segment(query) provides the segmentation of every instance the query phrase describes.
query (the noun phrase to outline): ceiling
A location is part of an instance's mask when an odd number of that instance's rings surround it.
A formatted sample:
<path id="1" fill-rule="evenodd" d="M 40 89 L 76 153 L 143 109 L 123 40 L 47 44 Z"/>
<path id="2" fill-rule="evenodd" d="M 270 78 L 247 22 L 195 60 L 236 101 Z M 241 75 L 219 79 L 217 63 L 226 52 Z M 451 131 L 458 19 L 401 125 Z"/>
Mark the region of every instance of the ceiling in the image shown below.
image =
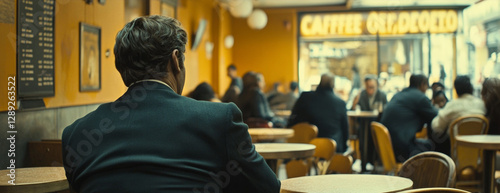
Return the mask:
<path id="1" fill-rule="evenodd" d="M 462 7 L 471 5 L 479 0 L 252 0 L 254 7 L 268 8 L 287 7 L 306 7 L 329 6 L 345 6 L 349 3 L 352 8 L 384 7 L 404 7 L 417 6 L 421 7 L 440 6 L 458 6 Z M 239 0 L 219 0 L 220 2 L 237 1 Z"/>

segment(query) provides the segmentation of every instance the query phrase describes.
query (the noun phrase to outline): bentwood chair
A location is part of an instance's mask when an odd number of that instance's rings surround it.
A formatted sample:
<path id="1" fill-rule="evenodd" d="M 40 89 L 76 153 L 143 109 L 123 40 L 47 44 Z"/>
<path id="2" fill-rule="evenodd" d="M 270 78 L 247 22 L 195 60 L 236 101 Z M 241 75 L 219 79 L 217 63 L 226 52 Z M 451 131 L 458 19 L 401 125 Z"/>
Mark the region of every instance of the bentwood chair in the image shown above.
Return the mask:
<path id="1" fill-rule="evenodd" d="M 318 134 L 318 130 L 317 126 L 305 122 L 301 123 L 298 123 L 291 127 L 294 131 L 294 136 L 286 140 L 290 143 L 309 143 L 312 139 L 316 138 Z"/>
<path id="2" fill-rule="evenodd" d="M 376 122 L 371 122 L 371 129 L 373 140 L 381 161 L 383 165 L 384 173 L 393 174 L 397 173 L 398 170 L 401 165 L 396 162 L 390 134 L 389 133 L 387 128 L 383 124 Z"/>
<path id="3" fill-rule="evenodd" d="M 352 156 L 348 155 L 335 154 L 332 159 L 330 164 L 327 170 L 327 173 L 349 174 L 352 174 L 353 172 L 352 168 L 353 160 Z"/>
<path id="4" fill-rule="evenodd" d="M 422 188 L 410 190 L 404 191 L 399 193 L 470 193 L 469 191 L 461 190 L 462 189 L 448 188 L 439 187 L 436 187 L 432 188 Z"/>
<path id="5" fill-rule="evenodd" d="M 456 170 L 454 161 L 448 156 L 442 153 L 437 152 L 427 151 L 416 155 L 404 162 L 398 173 L 398 176 L 403 177 L 410 178 L 413 182 L 413 188 L 445 187 L 454 187 L 455 183 L 456 175 Z"/>
<path id="6" fill-rule="evenodd" d="M 310 166 L 309 168 L 308 165 L 304 160 L 298 159 L 299 160 L 295 160 L 289 161 L 286 165 L 287 178 L 291 178 L 305 176 L 308 174 Z"/>
<path id="7" fill-rule="evenodd" d="M 312 140 L 311 139 L 310 143 L 316 146 L 315 152 L 313 156 L 314 157 L 313 164 L 316 169 L 317 173 L 317 174 L 322 175 L 326 174 L 328 168 L 334 155 L 335 155 L 336 147 L 336 141 L 332 139 L 328 138 L 316 138 Z"/>
<path id="8" fill-rule="evenodd" d="M 479 191 L 480 180 L 482 171 L 482 149 L 466 147 L 457 145 L 456 136 L 463 135 L 468 135 L 487 134 L 489 127 L 489 123 L 486 117 L 482 115 L 470 115 L 468 116 L 463 116 L 458 118 L 451 123 L 449 127 L 450 145 L 451 158 L 453 159 L 457 167 L 457 188 L 465 189 L 473 191 Z"/>

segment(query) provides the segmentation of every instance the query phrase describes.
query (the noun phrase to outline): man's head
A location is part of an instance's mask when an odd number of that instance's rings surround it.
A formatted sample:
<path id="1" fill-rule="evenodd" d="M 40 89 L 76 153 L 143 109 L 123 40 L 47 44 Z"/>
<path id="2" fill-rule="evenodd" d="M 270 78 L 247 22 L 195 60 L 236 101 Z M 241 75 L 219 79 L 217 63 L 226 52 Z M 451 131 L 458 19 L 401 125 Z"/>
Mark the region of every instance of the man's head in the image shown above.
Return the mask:
<path id="1" fill-rule="evenodd" d="M 321 76 L 321 78 L 320 83 L 318 87 L 318 88 L 322 88 L 333 89 L 335 86 L 335 75 L 334 75 L 331 73 L 326 73 Z"/>
<path id="2" fill-rule="evenodd" d="M 245 73 L 242 79 L 243 79 L 243 89 L 246 90 L 255 89 L 253 88 L 263 89 L 263 88 L 265 84 L 263 75 L 261 73 L 257 73 L 252 71 L 248 71 L 250 72 Z"/>
<path id="3" fill-rule="evenodd" d="M 291 82 L 290 83 L 290 90 L 291 92 L 295 92 L 296 91 L 298 87 L 298 83 L 294 81 L 293 81 Z"/>
<path id="4" fill-rule="evenodd" d="M 473 87 L 468 76 L 466 76 L 460 75 L 462 76 L 457 76 L 454 82 L 454 86 L 457 94 L 459 97 L 463 95 L 464 94 L 472 94 L 473 92 Z"/>
<path id="5" fill-rule="evenodd" d="M 366 92 L 368 95 L 369 96 L 373 96 L 377 90 L 377 78 L 373 75 L 367 75 L 364 80 Z"/>
<path id="6" fill-rule="evenodd" d="M 432 91 L 435 92 L 440 90 L 444 90 L 445 87 L 444 86 L 441 82 L 434 82 L 431 86 Z"/>
<path id="7" fill-rule="evenodd" d="M 115 66 L 120 73 L 126 86 L 129 86 L 135 82 L 146 79 L 156 79 L 165 82 L 171 86 L 174 91 L 180 94 L 183 88 L 185 79 L 184 54 L 187 37 L 186 31 L 179 26 L 181 25 L 176 19 L 160 16 L 151 16 L 139 17 L 128 23 L 125 26 L 116 36 L 116 43 L 114 48 L 115 60 Z"/>
<path id="8" fill-rule="evenodd" d="M 428 80 L 426 76 L 421 74 L 416 74 L 412 75 L 411 75 L 410 79 L 410 83 L 409 87 L 413 88 L 417 88 L 418 89 L 422 92 L 425 93 L 427 90 L 429 86 L 428 84 Z"/>
<path id="9" fill-rule="evenodd" d="M 231 78 L 235 78 L 237 75 L 237 69 L 235 65 L 233 64 L 232 64 L 228 66 L 227 69 L 227 75 Z"/>

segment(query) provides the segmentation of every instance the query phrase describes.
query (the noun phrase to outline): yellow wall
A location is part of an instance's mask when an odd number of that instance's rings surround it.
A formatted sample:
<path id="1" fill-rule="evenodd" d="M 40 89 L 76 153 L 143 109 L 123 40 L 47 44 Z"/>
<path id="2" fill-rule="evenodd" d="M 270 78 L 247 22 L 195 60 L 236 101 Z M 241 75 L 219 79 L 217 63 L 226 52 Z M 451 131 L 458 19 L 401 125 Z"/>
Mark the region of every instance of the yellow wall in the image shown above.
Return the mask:
<path id="1" fill-rule="evenodd" d="M 264 9 L 268 18 L 268 22 L 265 28 L 261 30 L 254 30 L 249 28 L 246 19 L 232 19 L 232 30 L 235 40 L 235 44 L 233 48 L 233 60 L 238 69 L 238 75 L 241 76 L 246 72 L 251 70 L 262 73 L 265 78 L 267 91 L 271 88 L 273 83 L 278 81 L 287 86 L 290 81 L 297 81 L 297 11 L 294 9 Z M 285 22 L 291 22 L 291 27 L 286 27 Z"/>
<path id="2" fill-rule="evenodd" d="M 16 75 L 16 27 L 15 23 L 0 23 L 0 67 L 0 92 L 2 95 L 0 98 L 0 111 L 4 111 L 7 110 L 7 81 L 8 83 L 7 77 Z"/>

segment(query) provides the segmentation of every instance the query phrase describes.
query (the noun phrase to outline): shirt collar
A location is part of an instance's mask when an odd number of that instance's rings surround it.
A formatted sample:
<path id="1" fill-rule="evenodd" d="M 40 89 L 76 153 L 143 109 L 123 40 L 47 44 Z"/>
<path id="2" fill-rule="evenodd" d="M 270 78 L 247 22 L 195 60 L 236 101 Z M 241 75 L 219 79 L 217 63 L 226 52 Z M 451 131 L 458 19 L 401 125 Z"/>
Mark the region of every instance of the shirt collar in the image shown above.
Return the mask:
<path id="1" fill-rule="evenodd" d="M 174 91 L 169 85 L 162 81 L 154 79 L 143 79 L 145 80 L 140 80 L 133 83 L 128 87 L 130 87 L 135 84 L 142 82 L 146 82 L 147 81 L 152 82 L 156 82 L 164 85 L 171 89 L 173 91 Z"/>

